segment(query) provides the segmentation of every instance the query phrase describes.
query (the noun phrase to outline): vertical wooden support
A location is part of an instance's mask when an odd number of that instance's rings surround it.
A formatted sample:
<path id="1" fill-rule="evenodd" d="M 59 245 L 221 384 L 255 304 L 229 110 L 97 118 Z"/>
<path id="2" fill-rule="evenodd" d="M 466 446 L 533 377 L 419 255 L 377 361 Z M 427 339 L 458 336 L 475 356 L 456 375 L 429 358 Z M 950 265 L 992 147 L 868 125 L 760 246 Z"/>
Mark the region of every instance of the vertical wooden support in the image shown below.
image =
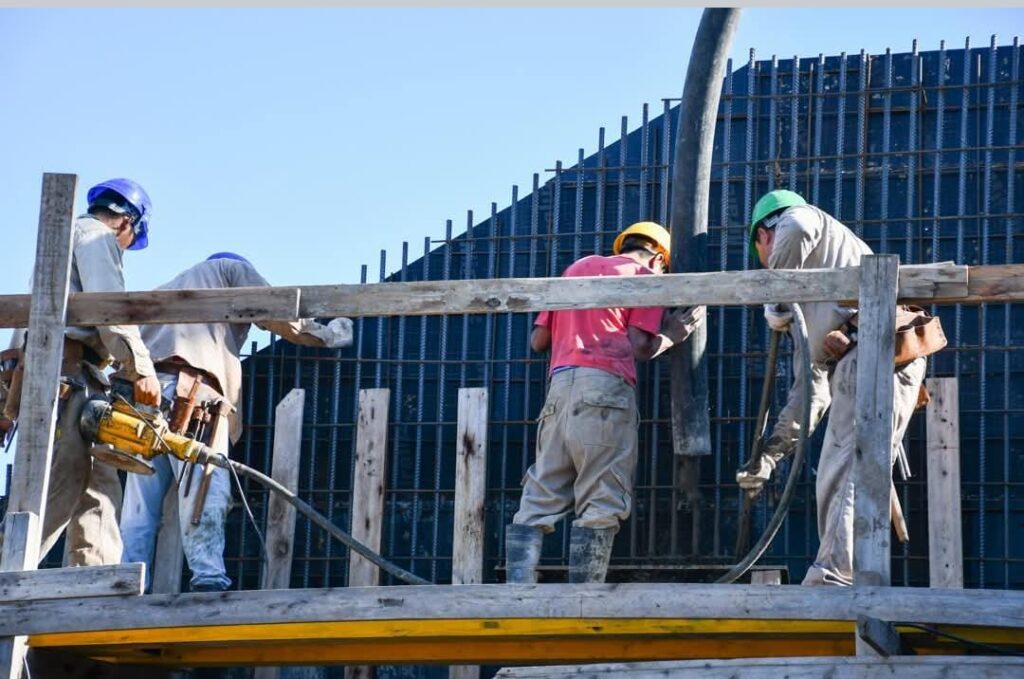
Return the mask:
<path id="1" fill-rule="evenodd" d="M 181 535 L 178 495 L 179 490 L 176 484 L 172 484 L 164 498 L 161 523 L 157 538 L 153 564 L 152 584 L 151 591 L 158 594 L 180 594 L 184 556 Z"/>
<path id="2" fill-rule="evenodd" d="M 956 378 L 933 378 L 926 381 L 931 400 L 927 407 L 927 481 L 928 499 L 929 565 L 930 583 L 931 587 L 963 588 L 963 562 L 960 469 L 960 456 L 958 382 Z"/>
<path id="3" fill-rule="evenodd" d="M 305 393 L 303 389 L 294 389 L 276 406 L 272 466 L 272 477 L 291 491 L 297 492 L 298 486 L 302 428 Z M 296 514 L 295 508 L 280 496 L 272 493 L 269 501 L 267 535 L 268 561 L 262 573 L 261 589 L 288 589 L 290 581 Z"/>
<path id="4" fill-rule="evenodd" d="M 275 412 L 273 451 L 271 477 L 294 493 L 298 490 L 302 428 L 305 393 L 303 389 L 292 389 L 277 406 Z M 261 580 L 261 589 L 285 589 L 289 588 L 293 553 L 296 509 L 277 494 L 271 493 L 268 510 L 268 523 L 266 537 L 268 560 L 263 569 Z M 283 675 L 280 667 L 264 666 L 254 669 L 254 679 L 277 679 Z"/>
<path id="5" fill-rule="evenodd" d="M 487 438 L 488 424 L 488 390 L 483 388 L 463 388 L 458 391 L 458 403 L 453 552 L 452 584 L 481 584 L 483 579 L 483 573 Z M 449 679 L 478 679 L 480 675 L 480 666 L 450 666 Z"/>
<path id="6" fill-rule="evenodd" d="M 357 430 L 355 469 L 352 496 L 352 536 L 375 551 L 380 549 L 384 501 L 385 463 L 387 444 L 388 412 L 390 397 L 390 389 L 369 389 L 360 391 Z M 349 586 L 373 586 L 379 583 L 379 568 L 356 553 L 350 553 Z M 346 666 L 345 679 L 362 679 L 373 676 L 372 668 L 365 666 Z"/>
<path id="7" fill-rule="evenodd" d="M 860 265 L 860 286 L 856 398 L 856 448 L 854 466 L 855 491 L 854 510 L 854 547 L 853 560 L 855 585 L 886 586 L 890 585 L 891 531 L 890 487 L 892 480 L 892 414 L 894 393 L 895 315 L 898 281 L 899 257 L 894 255 L 875 255 L 862 258 Z M 875 655 L 875 651 L 858 635 L 856 639 L 857 655 Z"/>
<path id="8" fill-rule="evenodd" d="M 46 173 L 43 177 L 40 216 L 37 233 L 36 254 L 25 360 L 25 376 L 19 421 L 19 443 L 9 492 L 7 529 L 0 564 L 1 571 L 30 570 L 37 567 L 57 416 L 59 386 L 72 254 L 72 226 L 74 199 L 77 179 L 75 175 Z M 24 637 L 0 638 L 0 679 L 21 678 L 26 649 Z"/>
<path id="9" fill-rule="evenodd" d="M 390 389 L 369 389 L 360 391 L 356 449 L 355 474 L 353 481 L 352 514 L 352 536 L 375 551 L 379 551 L 384 507 L 385 460 L 387 445 L 387 430 Z M 349 572 L 349 586 L 373 586 L 379 583 L 379 568 L 358 554 L 351 553 Z"/>

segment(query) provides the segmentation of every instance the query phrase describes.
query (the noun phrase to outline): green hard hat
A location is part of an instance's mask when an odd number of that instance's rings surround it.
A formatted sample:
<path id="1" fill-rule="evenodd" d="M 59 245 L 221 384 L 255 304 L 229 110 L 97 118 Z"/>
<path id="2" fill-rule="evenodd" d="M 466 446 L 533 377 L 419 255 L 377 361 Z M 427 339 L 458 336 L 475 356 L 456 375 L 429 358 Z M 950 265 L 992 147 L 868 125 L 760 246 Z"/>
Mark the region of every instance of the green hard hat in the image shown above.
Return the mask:
<path id="1" fill-rule="evenodd" d="M 752 212 L 750 230 L 750 236 L 752 248 L 756 240 L 757 226 L 764 218 L 781 209 L 807 204 L 804 198 L 795 192 L 787 190 L 774 190 L 762 196 L 755 205 Z"/>

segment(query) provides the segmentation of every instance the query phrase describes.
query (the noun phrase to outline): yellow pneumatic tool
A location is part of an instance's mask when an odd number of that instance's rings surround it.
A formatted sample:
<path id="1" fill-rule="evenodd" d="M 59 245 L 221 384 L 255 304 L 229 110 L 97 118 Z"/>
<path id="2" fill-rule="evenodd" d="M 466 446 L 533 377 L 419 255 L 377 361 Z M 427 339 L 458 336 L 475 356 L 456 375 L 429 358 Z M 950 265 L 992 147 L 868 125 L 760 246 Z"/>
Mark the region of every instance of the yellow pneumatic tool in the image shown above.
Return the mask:
<path id="1" fill-rule="evenodd" d="M 85 405 L 80 418 L 80 430 L 86 439 L 95 442 L 90 451 L 92 456 L 122 470 L 147 475 L 155 473 L 150 460 L 162 454 L 168 454 L 187 462 L 202 464 L 222 455 L 197 440 L 171 432 L 167 422 L 157 409 L 135 406 L 119 397 L 113 403 L 101 398 L 92 399 Z"/>

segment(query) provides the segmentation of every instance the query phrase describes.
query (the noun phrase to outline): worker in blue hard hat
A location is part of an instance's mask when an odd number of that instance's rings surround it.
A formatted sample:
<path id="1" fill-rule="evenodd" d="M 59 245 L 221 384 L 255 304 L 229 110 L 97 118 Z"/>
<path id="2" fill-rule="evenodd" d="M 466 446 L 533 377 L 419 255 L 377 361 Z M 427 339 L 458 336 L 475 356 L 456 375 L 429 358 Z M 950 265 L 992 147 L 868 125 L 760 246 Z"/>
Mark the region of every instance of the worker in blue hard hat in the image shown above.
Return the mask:
<path id="1" fill-rule="evenodd" d="M 802 583 L 808 585 L 852 585 L 853 520 L 855 432 L 856 348 L 855 339 L 857 310 L 831 302 L 801 303 L 811 355 L 811 415 L 808 439 L 829 408 L 830 414 L 817 468 L 816 491 L 820 548 Z M 793 191 L 774 190 L 760 198 L 753 209 L 750 226 L 750 241 L 762 266 L 769 269 L 817 269 L 855 267 L 872 250 L 852 230 Z M 756 495 L 771 476 L 777 464 L 794 450 L 800 433 L 802 369 L 807 361 L 799 356 L 793 361 L 797 374 L 786 403 L 760 454 L 737 472 L 738 485 Z M 902 365 L 894 365 L 893 456 L 902 454 L 901 440 L 918 401 L 919 389 L 925 374 L 926 360 L 922 355 Z M 770 304 L 765 307 L 765 319 L 775 332 L 791 331 L 792 310 L 784 304 Z M 802 343 L 795 342 L 798 352 Z"/>
<path id="2" fill-rule="evenodd" d="M 114 363 L 131 384 L 136 403 L 153 406 L 160 404 L 160 386 L 152 360 L 137 326 L 131 325 L 68 327 L 65 332 L 58 417 L 46 509 L 43 522 L 40 558 L 44 557 L 67 526 L 65 562 L 73 566 L 116 564 L 121 561 L 122 545 L 116 517 L 121 508 L 122 490 L 116 469 L 89 456 L 89 444 L 80 434 L 78 423 L 83 406 L 91 396 L 105 392 L 111 386 L 103 369 Z M 147 192 L 132 179 L 119 178 L 102 182 L 89 189 L 87 213 L 75 218 L 72 233 L 72 255 L 69 292 L 124 292 L 123 250 L 140 250 L 148 245 L 148 223 L 153 208 Z M 15 334 L 14 346 L 23 346 L 23 332 Z"/>
<path id="3" fill-rule="evenodd" d="M 217 451 L 228 455 L 229 443 L 237 441 L 242 432 L 241 405 L 242 375 L 240 357 L 250 326 L 249 322 L 146 325 L 141 334 L 152 354 L 164 396 L 164 410 L 172 431 L 194 434 Z M 183 550 L 191 572 L 190 585 L 192 591 L 222 591 L 230 586 L 223 559 L 225 519 L 230 505 L 230 477 L 225 469 L 208 466 L 189 472 L 179 485 L 183 462 L 163 455 L 153 459 L 154 475 L 128 474 L 121 523 L 125 562 L 144 562 L 149 580 L 165 495 L 172 487 L 178 494 L 178 519 Z M 247 258 L 232 252 L 219 252 L 179 274 L 159 289 L 192 289 L 262 287 L 269 285 Z M 352 320 L 340 317 L 325 325 L 308 318 L 295 322 L 257 322 L 259 326 L 297 344 L 315 347 L 340 348 L 352 343 Z M 197 414 L 205 409 L 209 411 L 197 419 Z M 191 425 L 201 421 L 198 429 Z"/>

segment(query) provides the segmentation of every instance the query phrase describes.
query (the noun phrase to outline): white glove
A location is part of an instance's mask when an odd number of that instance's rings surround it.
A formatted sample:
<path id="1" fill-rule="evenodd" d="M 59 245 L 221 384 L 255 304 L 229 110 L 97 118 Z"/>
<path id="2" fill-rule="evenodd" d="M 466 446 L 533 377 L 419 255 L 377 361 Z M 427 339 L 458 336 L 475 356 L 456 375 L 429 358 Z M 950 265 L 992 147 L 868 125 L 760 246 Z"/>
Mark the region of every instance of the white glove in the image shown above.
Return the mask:
<path id="1" fill-rule="evenodd" d="M 351 319 L 343 317 L 332 319 L 326 326 L 321 325 L 317 329 L 316 335 L 322 340 L 327 348 L 341 348 L 351 346 L 353 342 L 353 323 Z"/>
<path id="2" fill-rule="evenodd" d="M 766 304 L 764 307 L 764 316 L 770 328 L 775 331 L 780 332 L 787 332 L 792 321 L 793 316 L 792 311 L 785 306 L 780 304 Z"/>
<path id="3" fill-rule="evenodd" d="M 762 455 L 759 460 L 759 464 L 757 468 L 749 471 L 746 466 L 742 468 L 737 472 L 736 477 L 737 482 L 740 487 L 746 490 L 755 492 L 759 491 L 770 478 L 776 465 L 775 460 L 771 457 L 766 455 Z"/>

